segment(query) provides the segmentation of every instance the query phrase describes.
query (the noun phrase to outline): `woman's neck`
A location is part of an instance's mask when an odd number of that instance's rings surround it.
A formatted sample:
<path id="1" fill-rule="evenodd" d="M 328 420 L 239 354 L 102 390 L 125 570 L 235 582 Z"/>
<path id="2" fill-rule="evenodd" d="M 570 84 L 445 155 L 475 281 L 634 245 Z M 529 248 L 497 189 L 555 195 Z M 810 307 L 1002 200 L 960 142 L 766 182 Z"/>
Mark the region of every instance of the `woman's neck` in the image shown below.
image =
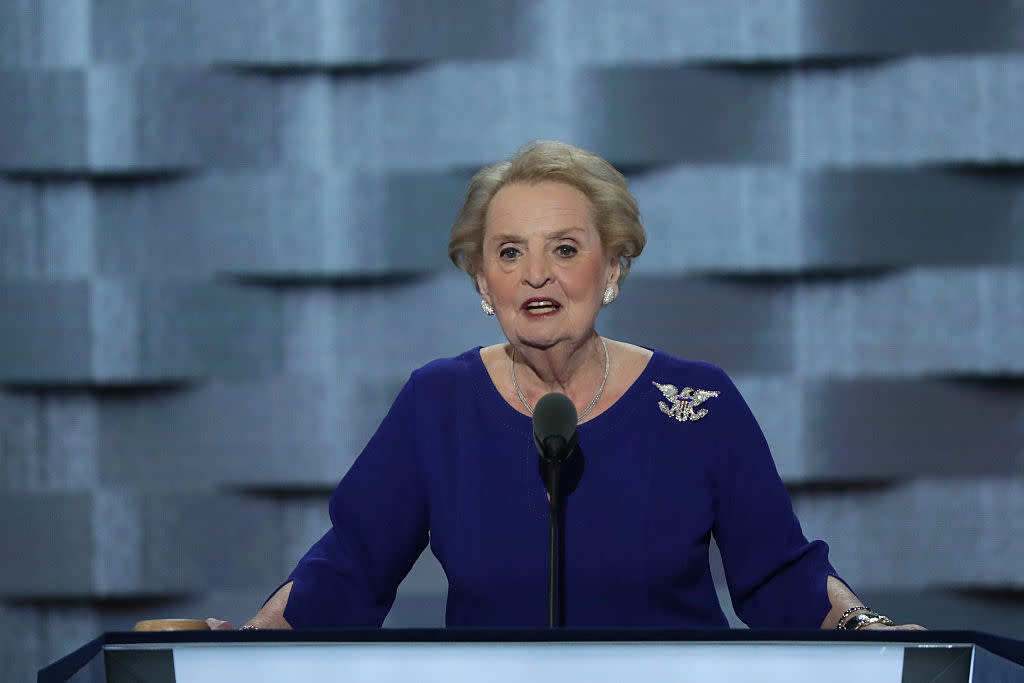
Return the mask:
<path id="1" fill-rule="evenodd" d="M 598 334 L 595 332 L 577 345 L 561 344 L 545 349 L 509 344 L 509 352 L 515 365 L 515 373 L 520 389 L 532 404 L 544 394 L 555 391 L 563 393 L 572 398 L 577 405 L 586 405 L 602 382 L 605 370 L 605 350 Z"/>

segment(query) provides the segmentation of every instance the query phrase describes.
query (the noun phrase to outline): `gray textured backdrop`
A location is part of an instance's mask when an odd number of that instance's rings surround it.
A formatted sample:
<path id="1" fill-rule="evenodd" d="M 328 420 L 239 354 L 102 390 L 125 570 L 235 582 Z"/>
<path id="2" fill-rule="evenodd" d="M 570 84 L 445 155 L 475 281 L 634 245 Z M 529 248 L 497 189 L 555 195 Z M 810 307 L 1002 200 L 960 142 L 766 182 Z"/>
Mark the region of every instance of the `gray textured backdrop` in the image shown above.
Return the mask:
<path id="1" fill-rule="evenodd" d="M 140 618 L 170 616 L 248 618 L 327 524 L 325 498 L 374 428 L 409 372 L 427 360 L 499 339 L 466 278 L 446 263 L 446 234 L 470 171 L 538 137 L 563 139 L 603 154 L 627 171 L 649 227 L 650 246 L 600 325 L 602 333 L 722 365 L 743 389 L 768 436 L 808 534 L 832 541 L 834 563 L 865 598 L 898 620 L 1024 635 L 1024 1 L 742 0 L 518 0 L 500 3 L 340 0 L 3 0 L 0 9 L 0 680 L 29 680 L 39 667 L 104 630 L 124 630 Z M 435 625 L 443 619 L 443 575 L 425 558 L 404 585 L 390 625 Z"/>

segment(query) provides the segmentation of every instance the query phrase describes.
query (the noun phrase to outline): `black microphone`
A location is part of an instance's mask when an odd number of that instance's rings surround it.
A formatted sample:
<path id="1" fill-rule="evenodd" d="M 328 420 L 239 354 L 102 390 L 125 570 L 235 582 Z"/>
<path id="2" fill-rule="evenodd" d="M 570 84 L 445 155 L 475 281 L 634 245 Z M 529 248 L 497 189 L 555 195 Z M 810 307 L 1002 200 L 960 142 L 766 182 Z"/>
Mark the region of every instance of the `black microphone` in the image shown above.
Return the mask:
<path id="1" fill-rule="evenodd" d="M 571 399 L 562 393 L 552 392 L 539 399 L 534 408 L 533 417 L 533 433 L 536 446 L 542 458 L 549 463 L 562 463 L 569 459 L 577 445 L 577 411 Z"/>

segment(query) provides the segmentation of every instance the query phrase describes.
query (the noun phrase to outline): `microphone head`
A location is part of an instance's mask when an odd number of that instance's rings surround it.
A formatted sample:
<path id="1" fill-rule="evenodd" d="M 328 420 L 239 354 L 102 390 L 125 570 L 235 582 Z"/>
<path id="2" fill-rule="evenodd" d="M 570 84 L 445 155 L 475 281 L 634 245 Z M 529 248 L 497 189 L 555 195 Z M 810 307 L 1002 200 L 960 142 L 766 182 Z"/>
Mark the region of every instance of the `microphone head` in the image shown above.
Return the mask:
<path id="1" fill-rule="evenodd" d="M 542 457 L 546 459 L 560 461 L 567 459 L 575 446 L 578 415 L 575 406 L 570 398 L 560 392 L 552 392 L 542 397 L 535 405 L 533 416 L 533 429 L 535 443 Z"/>

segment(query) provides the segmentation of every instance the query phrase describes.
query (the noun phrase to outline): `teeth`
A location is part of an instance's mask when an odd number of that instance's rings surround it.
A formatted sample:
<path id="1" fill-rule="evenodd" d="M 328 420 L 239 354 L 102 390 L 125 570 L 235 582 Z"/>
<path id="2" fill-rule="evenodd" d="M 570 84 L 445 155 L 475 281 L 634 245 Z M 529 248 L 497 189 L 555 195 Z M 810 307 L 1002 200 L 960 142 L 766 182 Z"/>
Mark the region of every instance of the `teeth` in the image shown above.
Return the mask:
<path id="1" fill-rule="evenodd" d="M 527 305 L 527 309 L 533 310 L 553 308 L 556 306 L 553 302 L 548 301 L 546 302 L 532 302 Z"/>

